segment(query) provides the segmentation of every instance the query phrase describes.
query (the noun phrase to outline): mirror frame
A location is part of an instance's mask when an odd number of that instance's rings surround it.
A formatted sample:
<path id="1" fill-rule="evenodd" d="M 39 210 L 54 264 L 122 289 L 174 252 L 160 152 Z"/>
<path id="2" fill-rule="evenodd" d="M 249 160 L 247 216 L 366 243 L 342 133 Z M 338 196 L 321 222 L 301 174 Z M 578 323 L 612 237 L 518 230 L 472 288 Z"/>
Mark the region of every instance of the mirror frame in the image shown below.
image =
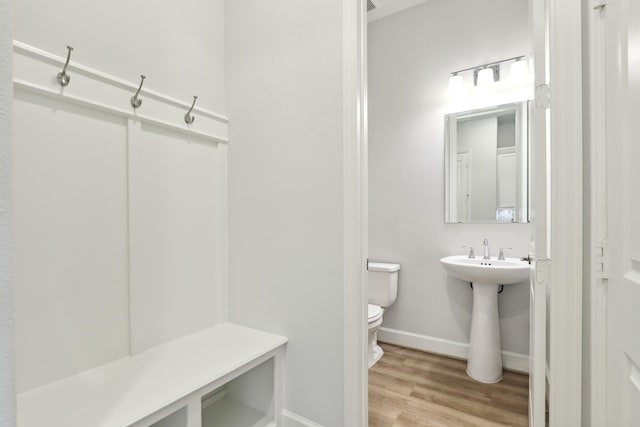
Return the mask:
<path id="1" fill-rule="evenodd" d="M 502 224 L 525 223 L 530 222 L 530 169 L 529 161 L 530 157 L 530 131 L 529 127 L 530 101 L 527 100 L 503 104 L 472 110 L 445 114 L 444 143 L 445 223 L 456 224 Z M 454 137 L 457 141 L 457 121 L 462 118 L 468 118 L 476 116 L 488 116 L 512 109 L 516 115 L 516 148 L 518 167 L 517 185 L 518 193 L 517 197 L 516 216 L 515 220 L 511 222 L 495 221 L 466 221 L 462 222 L 457 220 L 457 206 L 453 204 L 452 199 L 457 199 L 457 188 L 456 177 L 450 173 L 456 169 L 457 156 L 451 157 L 451 142 Z"/>

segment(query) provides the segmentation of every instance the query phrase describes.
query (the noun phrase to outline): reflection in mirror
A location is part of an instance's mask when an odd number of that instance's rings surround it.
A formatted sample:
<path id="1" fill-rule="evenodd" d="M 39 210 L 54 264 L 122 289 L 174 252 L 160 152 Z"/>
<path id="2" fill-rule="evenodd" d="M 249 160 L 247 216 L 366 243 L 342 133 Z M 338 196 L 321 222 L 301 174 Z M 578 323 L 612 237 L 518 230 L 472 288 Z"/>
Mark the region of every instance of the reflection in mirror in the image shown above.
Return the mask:
<path id="1" fill-rule="evenodd" d="M 528 222 L 528 102 L 520 102 L 481 109 L 445 115 L 445 223 L 503 223 Z"/>

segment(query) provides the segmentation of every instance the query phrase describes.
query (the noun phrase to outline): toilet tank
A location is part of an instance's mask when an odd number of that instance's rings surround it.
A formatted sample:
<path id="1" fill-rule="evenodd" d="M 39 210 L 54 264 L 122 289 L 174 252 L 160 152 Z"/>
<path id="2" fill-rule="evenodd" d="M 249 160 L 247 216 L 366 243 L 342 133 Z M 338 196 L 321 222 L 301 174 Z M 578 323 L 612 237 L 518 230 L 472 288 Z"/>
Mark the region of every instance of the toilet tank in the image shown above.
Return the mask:
<path id="1" fill-rule="evenodd" d="M 399 264 L 379 262 L 368 262 L 368 303 L 378 305 L 382 307 L 389 307 L 396 301 L 397 297 Z"/>

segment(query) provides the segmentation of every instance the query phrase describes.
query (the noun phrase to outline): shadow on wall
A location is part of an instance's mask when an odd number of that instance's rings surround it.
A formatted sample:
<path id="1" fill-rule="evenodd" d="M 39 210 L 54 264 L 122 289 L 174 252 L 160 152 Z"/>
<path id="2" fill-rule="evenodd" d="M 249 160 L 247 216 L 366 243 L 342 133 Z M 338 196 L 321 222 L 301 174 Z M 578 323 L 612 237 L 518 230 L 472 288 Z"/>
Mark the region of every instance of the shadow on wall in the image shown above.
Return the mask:
<path id="1" fill-rule="evenodd" d="M 503 335 L 520 332 L 513 325 L 509 323 L 509 319 L 518 318 L 523 315 L 528 315 L 529 311 L 529 300 L 528 295 L 529 289 L 528 280 L 518 283 L 504 286 L 503 290 L 498 297 L 498 305 L 499 317 L 501 325 L 501 334 Z M 469 283 L 446 274 L 445 282 L 448 304 L 455 322 L 459 330 L 463 332 L 468 341 L 470 334 L 470 322 L 473 305 L 473 292 Z"/>
<path id="2" fill-rule="evenodd" d="M 472 290 L 468 283 L 444 273 L 445 279 L 444 286 L 446 286 L 447 302 L 450 308 L 454 320 L 458 329 L 462 330 L 468 342 L 470 330 L 471 315 L 473 303 L 473 295 Z"/>

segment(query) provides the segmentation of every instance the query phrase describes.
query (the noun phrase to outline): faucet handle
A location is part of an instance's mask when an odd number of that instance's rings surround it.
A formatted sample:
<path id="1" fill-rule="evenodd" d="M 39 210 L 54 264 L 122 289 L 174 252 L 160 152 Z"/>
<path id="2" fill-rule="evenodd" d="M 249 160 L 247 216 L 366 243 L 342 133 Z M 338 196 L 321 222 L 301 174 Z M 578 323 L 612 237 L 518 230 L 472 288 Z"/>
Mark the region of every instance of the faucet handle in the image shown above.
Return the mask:
<path id="1" fill-rule="evenodd" d="M 469 253 L 468 258 L 473 259 L 475 258 L 474 250 L 472 246 L 466 245 L 461 246 L 464 248 L 469 248 Z"/>
<path id="2" fill-rule="evenodd" d="M 523 257 L 520 258 L 521 261 L 525 261 L 529 263 L 527 264 L 531 264 L 534 260 L 534 256 L 530 251 L 527 256 Z"/>
<path id="3" fill-rule="evenodd" d="M 504 251 L 505 250 L 510 250 L 513 248 L 508 247 L 506 248 L 500 248 L 499 253 L 498 260 L 505 260 Z"/>

